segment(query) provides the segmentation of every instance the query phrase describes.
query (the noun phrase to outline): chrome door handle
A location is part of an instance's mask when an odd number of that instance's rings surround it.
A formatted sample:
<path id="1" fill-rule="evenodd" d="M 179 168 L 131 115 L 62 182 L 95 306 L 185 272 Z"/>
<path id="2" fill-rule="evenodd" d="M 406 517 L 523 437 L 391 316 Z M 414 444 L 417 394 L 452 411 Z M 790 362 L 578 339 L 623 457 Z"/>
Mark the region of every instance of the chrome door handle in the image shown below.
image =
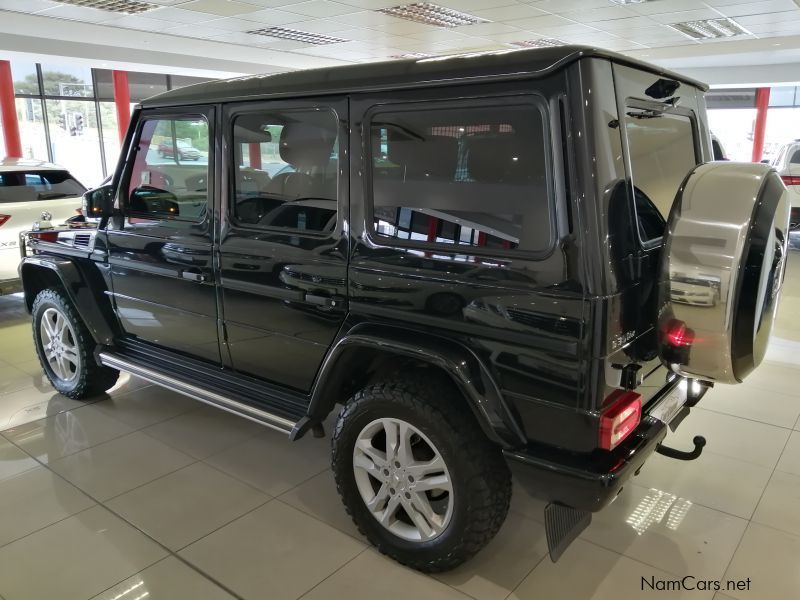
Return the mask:
<path id="1" fill-rule="evenodd" d="M 205 275 L 201 273 L 190 271 L 181 271 L 181 277 L 188 280 L 197 282 L 202 283 L 206 281 L 207 279 Z"/>
<path id="2" fill-rule="evenodd" d="M 323 308 L 334 308 L 341 303 L 341 298 L 326 296 L 308 293 L 304 296 L 307 303 Z"/>

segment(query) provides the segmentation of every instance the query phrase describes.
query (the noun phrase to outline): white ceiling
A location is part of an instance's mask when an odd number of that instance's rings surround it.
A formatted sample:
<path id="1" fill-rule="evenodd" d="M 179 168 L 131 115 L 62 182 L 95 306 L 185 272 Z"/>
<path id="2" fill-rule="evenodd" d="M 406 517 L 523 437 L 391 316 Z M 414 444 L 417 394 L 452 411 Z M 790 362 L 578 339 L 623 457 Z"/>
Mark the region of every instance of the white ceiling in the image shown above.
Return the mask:
<path id="1" fill-rule="evenodd" d="M 439 0 L 437 4 L 473 14 L 490 22 L 445 29 L 400 19 L 375 10 L 402 4 L 404 0 L 146 0 L 159 7 L 140 15 L 128 16 L 46 0 L 0 0 L 0 58 L 64 57 L 79 62 L 104 63 L 121 68 L 214 76 L 277 71 L 380 60 L 407 53 L 447 54 L 509 48 L 511 43 L 544 37 L 604 47 L 685 71 L 716 84 L 737 84 L 795 82 L 800 78 L 800 6 L 793 0 L 655 0 L 622 6 L 610 0 Z M 731 17 L 751 33 L 726 40 L 695 41 L 668 27 L 671 22 Z M 350 40 L 345 42 L 320 46 L 244 33 L 273 25 Z"/>

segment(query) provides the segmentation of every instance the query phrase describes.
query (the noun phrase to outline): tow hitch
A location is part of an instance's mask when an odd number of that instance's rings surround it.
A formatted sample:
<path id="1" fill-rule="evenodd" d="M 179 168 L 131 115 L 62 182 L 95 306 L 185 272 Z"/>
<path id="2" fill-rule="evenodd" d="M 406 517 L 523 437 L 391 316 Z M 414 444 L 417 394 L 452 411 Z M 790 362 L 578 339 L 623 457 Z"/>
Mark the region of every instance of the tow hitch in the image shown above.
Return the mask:
<path id="1" fill-rule="evenodd" d="M 660 444 L 656 448 L 656 452 L 667 457 L 682 460 L 688 461 L 697 459 L 701 454 L 703 449 L 706 444 L 706 439 L 702 436 L 695 436 L 693 439 L 694 449 L 690 451 L 682 451 Z"/>

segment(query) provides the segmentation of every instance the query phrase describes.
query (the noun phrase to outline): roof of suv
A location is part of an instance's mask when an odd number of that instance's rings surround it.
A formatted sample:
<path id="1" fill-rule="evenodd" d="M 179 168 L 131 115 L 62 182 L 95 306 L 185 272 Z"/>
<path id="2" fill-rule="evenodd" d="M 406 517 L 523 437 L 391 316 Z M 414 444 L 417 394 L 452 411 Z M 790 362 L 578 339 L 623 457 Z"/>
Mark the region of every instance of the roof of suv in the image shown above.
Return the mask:
<path id="1" fill-rule="evenodd" d="M 53 170 L 57 170 L 61 171 L 66 170 L 62 167 L 48 162 L 33 159 L 13 158 L 5 158 L 0 160 L 0 172 L 9 172 L 29 170 L 37 170 L 42 171 Z"/>
<path id="2" fill-rule="evenodd" d="M 706 90 L 706 85 L 668 70 L 609 51 L 585 46 L 562 46 L 548 48 L 504 51 L 363 64 L 298 71 L 269 75 L 258 75 L 196 84 L 154 96 L 141 102 L 142 107 L 168 106 L 242 100 L 261 97 L 293 97 L 391 89 L 428 87 L 457 82 L 466 83 L 503 79 L 519 79 L 546 75 L 584 57 L 597 57 L 636 67 L 671 79 L 675 79 Z"/>

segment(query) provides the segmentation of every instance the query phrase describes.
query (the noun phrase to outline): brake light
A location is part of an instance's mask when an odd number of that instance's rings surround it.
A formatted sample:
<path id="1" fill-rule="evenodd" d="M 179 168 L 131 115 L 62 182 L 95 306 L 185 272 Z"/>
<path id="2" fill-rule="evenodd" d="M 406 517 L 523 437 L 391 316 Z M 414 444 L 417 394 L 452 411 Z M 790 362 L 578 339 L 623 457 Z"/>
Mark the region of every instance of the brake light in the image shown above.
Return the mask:
<path id="1" fill-rule="evenodd" d="M 0 226 L 4 225 L 6 222 L 10 220 L 11 216 L 11 215 L 0 214 Z"/>
<path id="2" fill-rule="evenodd" d="M 31 232 L 29 237 L 37 239 L 41 241 L 52 242 L 54 243 L 58 241 L 58 232 L 43 232 Z"/>
<path id="3" fill-rule="evenodd" d="M 601 415 L 599 423 L 599 447 L 608 450 L 612 450 L 634 431 L 641 419 L 641 396 L 634 392 L 617 390 L 612 395 L 612 403 L 606 411 Z"/>
<path id="4" fill-rule="evenodd" d="M 693 330 L 687 328 L 685 323 L 682 321 L 676 320 L 672 320 L 668 323 L 664 333 L 664 339 L 669 346 L 676 347 L 684 347 L 691 346 L 694 341 L 694 334 Z"/>
<path id="5" fill-rule="evenodd" d="M 792 175 L 784 175 L 780 178 L 786 186 L 800 186 L 800 176 Z"/>

